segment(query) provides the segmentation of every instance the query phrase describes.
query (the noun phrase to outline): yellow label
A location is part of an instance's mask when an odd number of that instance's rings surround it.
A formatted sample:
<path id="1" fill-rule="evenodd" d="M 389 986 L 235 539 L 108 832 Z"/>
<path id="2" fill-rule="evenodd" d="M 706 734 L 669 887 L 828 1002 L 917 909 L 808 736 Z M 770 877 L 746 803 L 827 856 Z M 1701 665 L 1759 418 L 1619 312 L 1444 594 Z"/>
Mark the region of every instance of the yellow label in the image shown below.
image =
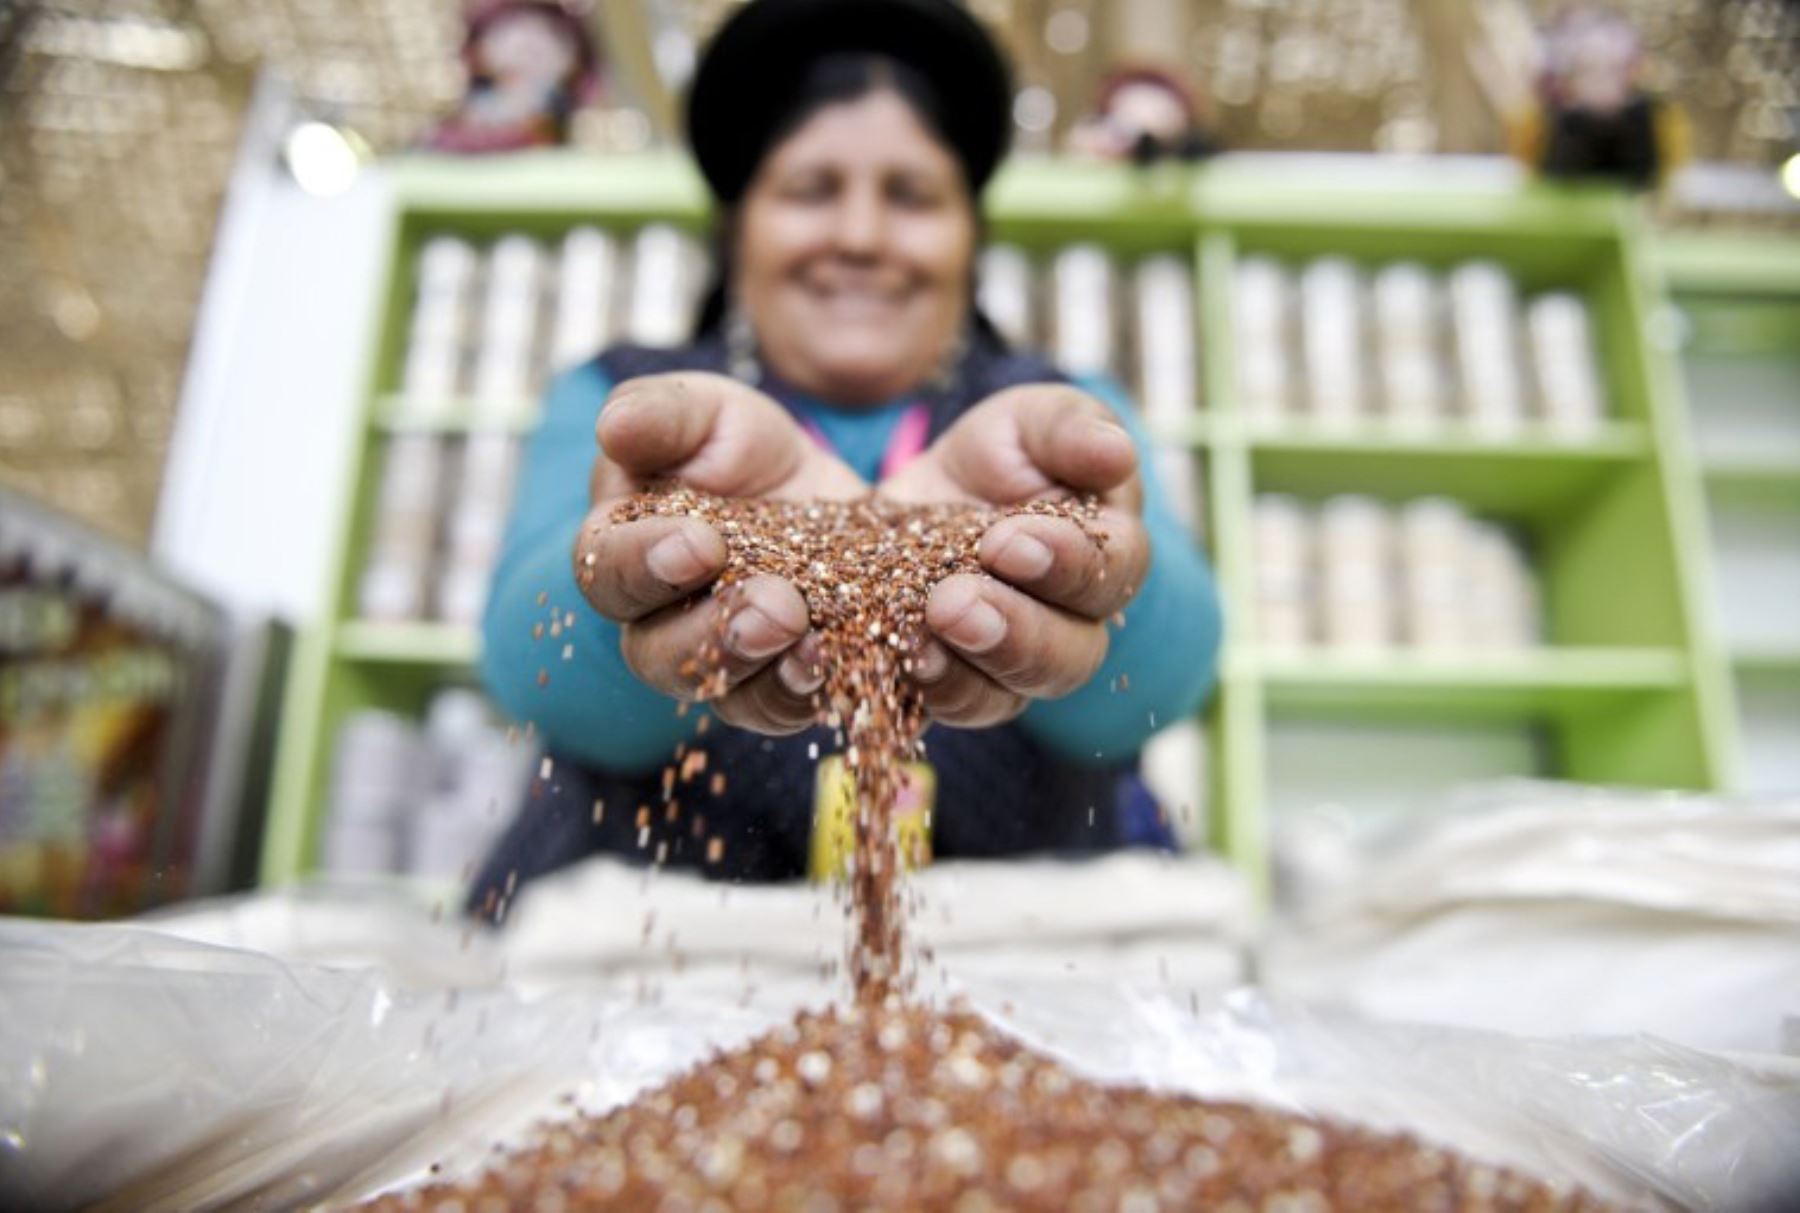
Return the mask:
<path id="1" fill-rule="evenodd" d="M 815 800 L 809 874 L 814 881 L 839 879 L 846 873 L 854 851 L 854 815 L 856 802 L 854 780 L 841 755 L 832 755 L 819 762 L 815 784 Z M 903 782 L 895 803 L 893 822 L 903 866 L 909 869 L 929 862 L 931 857 L 931 818 L 935 797 L 935 771 L 926 763 L 914 762 L 903 764 Z"/>

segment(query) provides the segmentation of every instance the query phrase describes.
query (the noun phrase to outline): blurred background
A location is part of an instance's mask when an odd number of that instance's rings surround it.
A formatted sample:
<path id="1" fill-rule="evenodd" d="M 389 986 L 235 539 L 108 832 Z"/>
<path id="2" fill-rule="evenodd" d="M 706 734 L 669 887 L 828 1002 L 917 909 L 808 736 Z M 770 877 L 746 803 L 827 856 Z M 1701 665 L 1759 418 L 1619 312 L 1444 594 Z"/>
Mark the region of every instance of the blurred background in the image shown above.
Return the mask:
<path id="1" fill-rule="evenodd" d="M 1264 888 L 1295 880 L 1373 822 L 1439 809 L 1467 781 L 1518 775 L 1659 788 L 1800 790 L 1800 7 L 1777 0 L 1643 0 L 1603 7 L 1501 0 L 975 0 L 1016 65 L 1015 160 L 991 190 L 981 299 L 1008 335 L 1128 383 L 1162 444 L 1162 477 L 1217 563 L 1232 619 L 1221 688 L 1204 719 L 1172 727 L 1145 761 L 1188 846 L 1217 850 Z M 678 341 L 705 275 L 705 197 L 679 151 L 679 103 L 699 47 L 730 6 L 705 0 L 594 0 L 553 5 L 416 0 L 0 0 L 0 911 L 107 916 L 190 895 L 326 873 L 394 874 L 449 889 L 524 792 L 536 755 L 471 687 L 475 620 L 511 490 L 512 460 L 545 375 L 615 340 Z"/>

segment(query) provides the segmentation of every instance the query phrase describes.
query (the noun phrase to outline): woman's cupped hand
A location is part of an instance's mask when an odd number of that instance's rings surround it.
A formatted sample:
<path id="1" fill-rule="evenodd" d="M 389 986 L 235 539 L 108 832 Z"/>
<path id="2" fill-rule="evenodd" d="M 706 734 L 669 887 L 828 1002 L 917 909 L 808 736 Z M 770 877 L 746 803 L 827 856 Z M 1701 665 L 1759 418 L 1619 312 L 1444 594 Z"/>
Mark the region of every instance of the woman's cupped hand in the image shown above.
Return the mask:
<path id="1" fill-rule="evenodd" d="M 1141 520 L 1142 491 L 1135 445 L 1113 413 L 1101 401 L 1069 385 L 1044 384 L 1018 387 L 996 394 L 966 413 L 925 452 L 880 486 L 881 494 L 906 503 L 967 502 L 1004 507 L 1079 493 L 1093 493 L 1102 504 L 1097 528 L 1106 538 L 1099 544 L 1073 519 L 1033 514 L 1013 515 L 988 528 L 979 548 L 980 563 L 991 576 L 957 575 L 937 585 L 927 605 L 929 636 L 914 661 L 914 676 L 923 686 L 930 716 L 947 724 L 977 728 L 1011 720 L 1033 699 L 1065 696 L 1093 678 L 1108 650 L 1107 622 L 1133 598 L 1149 567 L 1149 542 Z"/>
<path id="2" fill-rule="evenodd" d="M 813 693 L 820 687 L 820 657 L 804 599 L 790 581 L 766 574 L 749 578 L 730 599 L 698 596 L 726 567 L 726 543 L 714 527 L 696 518 L 655 517 L 620 523 L 613 518 L 617 504 L 657 481 L 675 479 L 698 491 L 728 497 L 800 500 L 856 498 L 870 489 L 845 463 L 822 450 L 780 405 L 762 393 L 723 375 L 678 372 L 629 380 L 612 392 L 596 423 L 600 449 L 590 481 L 591 508 L 574 547 L 577 582 L 595 610 L 621 627 L 621 653 L 628 666 L 643 682 L 682 701 L 704 698 L 725 723 L 779 736 L 802 730 L 814 720 Z M 723 623 L 722 693 L 714 675 L 695 660 Z"/>

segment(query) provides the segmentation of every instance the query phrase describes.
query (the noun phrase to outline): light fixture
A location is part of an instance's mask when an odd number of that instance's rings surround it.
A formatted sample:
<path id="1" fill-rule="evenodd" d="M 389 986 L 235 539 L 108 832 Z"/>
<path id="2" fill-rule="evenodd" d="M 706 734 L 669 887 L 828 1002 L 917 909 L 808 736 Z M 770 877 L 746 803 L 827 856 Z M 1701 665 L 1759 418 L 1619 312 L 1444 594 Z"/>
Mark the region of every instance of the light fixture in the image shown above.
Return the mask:
<path id="1" fill-rule="evenodd" d="M 297 123 L 283 140 L 282 154 L 287 167 L 302 190 L 317 197 L 331 197 L 348 191 L 354 183 L 360 167 L 369 154 L 369 146 L 355 131 L 318 120 Z"/>
<path id="2" fill-rule="evenodd" d="M 1800 201 L 1800 152 L 1796 152 L 1788 157 L 1780 169 L 1780 179 L 1784 190 L 1792 198 Z"/>

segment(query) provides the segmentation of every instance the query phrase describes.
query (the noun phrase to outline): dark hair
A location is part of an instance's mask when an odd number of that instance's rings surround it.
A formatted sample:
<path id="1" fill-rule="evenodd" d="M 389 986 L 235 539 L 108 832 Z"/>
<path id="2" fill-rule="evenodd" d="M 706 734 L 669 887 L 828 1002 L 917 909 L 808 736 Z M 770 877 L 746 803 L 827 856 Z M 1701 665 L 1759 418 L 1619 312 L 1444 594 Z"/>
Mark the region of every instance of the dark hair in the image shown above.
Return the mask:
<path id="1" fill-rule="evenodd" d="M 903 99 L 929 133 L 954 154 L 957 146 L 948 136 L 950 117 L 937 91 L 926 77 L 907 63 L 873 52 L 832 52 L 814 60 L 796 84 L 776 122 L 772 123 L 756 152 L 757 162 L 822 110 L 829 106 L 854 101 L 881 90 L 890 90 Z M 723 325 L 730 288 L 739 202 L 722 207 L 715 217 L 712 234 L 712 277 L 701 303 L 694 331 L 696 339 L 714 333 Z M 962 176 L 967 187 L 967 169 Z"/>

